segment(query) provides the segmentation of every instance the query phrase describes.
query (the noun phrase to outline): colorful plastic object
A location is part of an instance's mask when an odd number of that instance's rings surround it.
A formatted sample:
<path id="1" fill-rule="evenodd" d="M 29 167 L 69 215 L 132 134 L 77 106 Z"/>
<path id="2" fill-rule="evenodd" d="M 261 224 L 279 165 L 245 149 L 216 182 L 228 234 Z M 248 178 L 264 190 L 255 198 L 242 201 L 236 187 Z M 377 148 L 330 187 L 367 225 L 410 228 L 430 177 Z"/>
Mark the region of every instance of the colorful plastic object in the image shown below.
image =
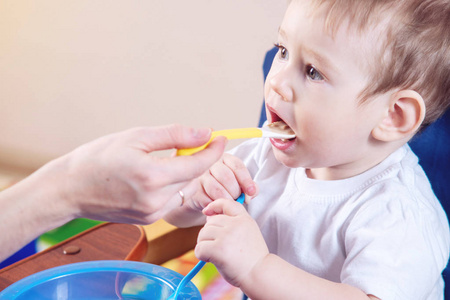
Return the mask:
<path id="1" fill-rule="evenodd" d="M 231 129 L 216 131 L 212 132 L 210 140 L 205 144 L 199 147 L 194 148 L 182 149 L 177 149 L 177 155 L 182 156 L 191 155 L 206 148 L 213 139 L 218 136 L 224 136 L 230 139 L 258 138 L 264 137 L 269 138 L 274 138 L 287 139 L 294 138 L 296 135 L 291 132 L 284 132 L 281 130 L 267 126 L 264 126 L 260 128 L 245 128 Z"/>
<path id="2" fill-rule="evenodd" d="M 173 293 L 183 277 L 182 275 L 160 266 L 140 262 L 122 261 L 92 261 L 61 266 L 40 272 L 27 277 L 13 284 L 0 293 L 0 300 L 25 300 L 43 299 L 54 300 L 109 299 L 132 299 L 137 300 L 142 299 L 165 300 Z M 201 299 L 201 295 L 195 285 L 189 282 L 180 294 L 178 299 Z"/>
<path id="3" fill-rule="evenodd" d="M 82 218 L 78 218 L 80 219 L 75 219 L 55 229 L 49 231 L 41 235 L 36 241 L 36 249 L 38 252 L 46 249 L 78 234 L 97 225 L 104 223 L 104 222 L 88 219 Z"/>

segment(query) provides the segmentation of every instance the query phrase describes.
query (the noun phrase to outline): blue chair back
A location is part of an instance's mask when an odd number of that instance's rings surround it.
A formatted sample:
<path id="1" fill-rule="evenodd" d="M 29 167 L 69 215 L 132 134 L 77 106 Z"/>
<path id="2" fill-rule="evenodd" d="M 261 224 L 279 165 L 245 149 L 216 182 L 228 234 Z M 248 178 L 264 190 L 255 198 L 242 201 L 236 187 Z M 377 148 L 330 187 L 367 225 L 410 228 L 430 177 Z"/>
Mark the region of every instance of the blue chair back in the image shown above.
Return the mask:
<path id="1" fill-rule="evenodd" d="M 450 110 L 447 110 L 445 114 L 439 119 L 428 127 L 421 133 L 416 135 L 409 143 L 410 147 L 419 158 L 419 162 L 429 179 L 436 196 L 440 201 L 448 217 L 450 212 Z M 279 49 L 273 48 L 266 53 L 263 65 L 264 80 L 265 80 L 272 64 L 274 58 Z M 450 269 L 448 266 L 443 272 L 444 280 L 446 284 L 445 293 L 445 299 L 450 299 Z M 263 103 L 260 116 L 259 127 L 267 120 L 264 103 Z"/>

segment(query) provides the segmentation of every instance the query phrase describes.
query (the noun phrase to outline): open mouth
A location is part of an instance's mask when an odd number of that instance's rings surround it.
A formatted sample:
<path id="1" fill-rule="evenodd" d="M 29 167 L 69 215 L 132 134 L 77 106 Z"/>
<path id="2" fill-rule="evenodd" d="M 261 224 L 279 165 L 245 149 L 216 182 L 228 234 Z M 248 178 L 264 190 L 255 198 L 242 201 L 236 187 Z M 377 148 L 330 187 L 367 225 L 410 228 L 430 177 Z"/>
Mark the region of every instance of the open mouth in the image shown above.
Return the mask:
<path id="1" fill-rule="evenodd" d="M 269 109 L 271 116 L 271 122 L 267 126 L 271 128 L 271 130 L 280 132 L 281 133 L 289 135 L 295 135 L 295 133 L 286 122 L 270 109 Z M 297 137 L 292 137 L 294 138 L 286 139 L 281 139 L 282 142 L 293 141 Z"/>
<path id="2" fill-rule="evenodd" d="M 294 131 L 283 121 L 280 120 L 269 124 L 267 126 L 273 131 L 278 132 L 282 134 L 291 135 L 295 135 Z M 287 139 L 280 139 L 283 141 L 292 140 L 296 138 L 294 136 L 293 138 Z"/>

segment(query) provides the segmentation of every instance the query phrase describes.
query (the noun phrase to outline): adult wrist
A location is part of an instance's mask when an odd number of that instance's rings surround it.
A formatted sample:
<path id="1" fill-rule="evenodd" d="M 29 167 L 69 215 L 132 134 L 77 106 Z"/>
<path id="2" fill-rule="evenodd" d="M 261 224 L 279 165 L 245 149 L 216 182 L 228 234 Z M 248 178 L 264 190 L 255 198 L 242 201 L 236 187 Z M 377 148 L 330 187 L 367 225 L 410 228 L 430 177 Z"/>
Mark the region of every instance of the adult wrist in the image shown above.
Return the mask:
<path id="1" fill-rule="evenodd" d="M 71 192 L 68 188 L 70 184 L 67 184 L 66 171 L 61 157 L 48 163 L 24 180 L 23 185 L 23 189 L 29 200 L 31 206 L 35 207 L 40 216 L 35 217 L 46 218 L 42 221 L 50 228 L 44 230 L 53 229 L 73 219 L 76 212 L 76 207 L 71 203 L 69 195 Z"/>

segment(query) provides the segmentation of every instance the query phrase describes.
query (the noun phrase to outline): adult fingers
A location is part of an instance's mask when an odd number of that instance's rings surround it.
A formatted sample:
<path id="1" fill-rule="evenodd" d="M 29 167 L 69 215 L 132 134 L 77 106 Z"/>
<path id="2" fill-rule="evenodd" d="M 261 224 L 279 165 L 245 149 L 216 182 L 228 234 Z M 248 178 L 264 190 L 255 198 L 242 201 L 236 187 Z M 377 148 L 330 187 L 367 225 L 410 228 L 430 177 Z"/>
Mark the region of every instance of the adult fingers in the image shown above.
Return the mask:
<path id="1" fill-rule="evenodd" d="M 149 163 L 147 167 L 149 173 L 158 178 L 158 182 L 162 185 L 188 181 L 198 177 L 211 167 L 222 155 L 225 148 L 226 138 L 222 137 L 217 137 L 205 149 L 190 156 L 180 156 L 168 158 L 160 158 L 149 156 L 147 158 Z"/>
<path id="2" fill-rule="evenodd" d="M 158 127 L 147 127 L 134 129 L 132 134 L 139 142 L 145 152 L 151 152 L 161 150 L 189 148 L 197 147 L 202 145 L 209 141 L 211 134 L 211 129 L 205 128 L 200 128 L 196 129 L 176 124 Z"/>
<path id="3" fill-rule="evenodd" d="M 172 205 L 174 204 L 173 208 L 178 207 L 182 205 L 187 205 L 184 203 L 188 203 L 191 205 L 195 206 L 196 210 L 200 210 L 207 205 L 197 207 L 196 205 L 198 205 L 198 201 L 192 201 L 193 196 L 195 195 L 196 199 L 198 198 L 198 191 L 202 188 L 199 181 L 198 180 L 194 180 L 192 181 L 191 181 L 179 188 L 175 196 L 175 200 L 170 204 Z"/>

